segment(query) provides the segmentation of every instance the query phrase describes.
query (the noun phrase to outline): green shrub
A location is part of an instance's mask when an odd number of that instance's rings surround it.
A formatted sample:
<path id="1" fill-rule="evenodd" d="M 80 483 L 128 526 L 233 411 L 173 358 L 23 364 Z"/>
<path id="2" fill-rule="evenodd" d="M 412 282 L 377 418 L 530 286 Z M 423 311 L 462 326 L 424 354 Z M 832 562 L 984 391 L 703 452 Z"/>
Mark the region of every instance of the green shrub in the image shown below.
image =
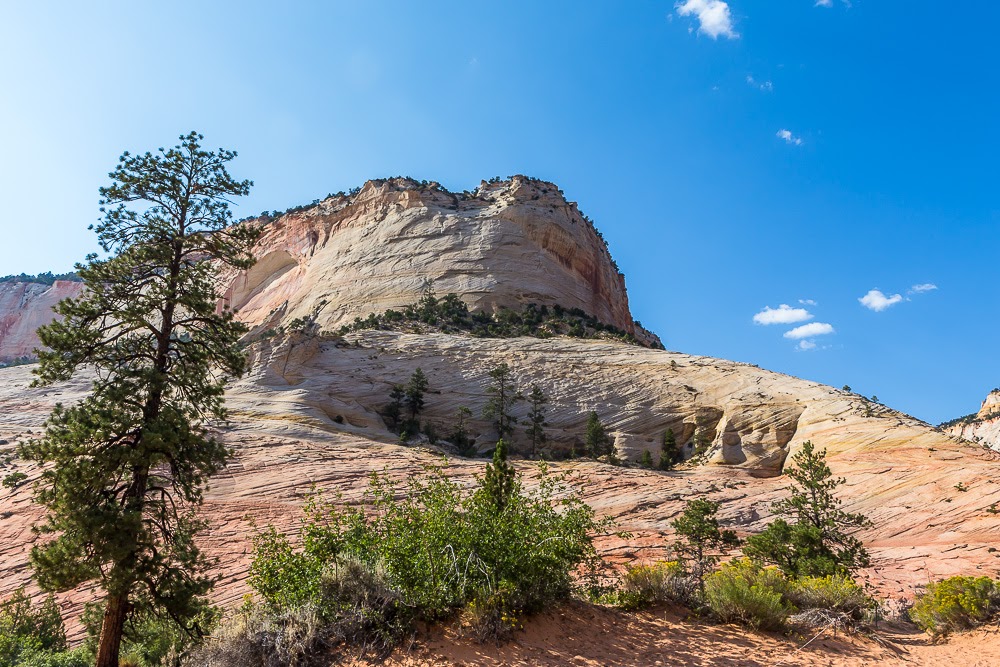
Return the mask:
<path id="1" fill-rule="evenodd" d="M 19 667 L 92 667 L 94 660 L 94 656 L 90 651 L 84 648 L 76 648 L 78 649 L 54 651 L 33 650 L 22 653 L 17 662 L 13 663 Z"/>
<path id="2" fill-rule="evenodd" d="M 746 559 L 742 559 L 725 564 L 705 579 L 705 602 L 714 614 L 723 622 L 740 624 L 754 629 L 775 630 L 781 628 L 794 608 L 784 599 L 789 587 L 788 581 L 780 571 L 774 568 L 763 568 Z"/>
<path id="3" fill-rule="evenodd" d="M 39 605 L 34 605 L 22 587 L 0 603 L 0 667 L 6 667 L 25 664 L 28 660 L 36 661 L 43 660 L 46 656 L 66 651 L 66 640 L 64 628 L 59 608 L 52 595 Z"/>
<path id="4" fill-rule="evenodd" d="M 802 577 L 790 582 L 786 595 L 787 600 L 800 610 L 815 609 L 827 610 L 845 614 L 856 621 L 862 617 L 863 611 L 871 606 L 872 600 L 854 580 L 842 574 L 823 577 Z"/>
<path id="5" fill-rule="evenodd" d="M 635 608 L 668 601 L 688 603 L 697 588 L 697 583 L 685 570 L 679 561 L 660 561 L 652 564 L 632 566 L 626 570 L 621 583 L 623 606 Z"/>
<path id="6" fill-rule="evenodd" d="M 934 583 L 928 584 L 925 592 L 917 597 L 910 613 L 911 618 L 920 628 L 937 636 L 944 635 L 956 630 L 969 629 L 986 622 L 1000 610 L 1000 585 L 987 577 L 956 576 Z"/>
<path id="7" fill-rule="evenodd" d="M 500 447 L 476 490 L 468 492 L 447 478 L 440 467 L 428 467 L 425 476 L 410 478 L 404 490 L 383 475 L 373 474 L 368 491 L 372 512 L 336 505 L 314 497 L 306 504 L 301 547 L 293 547 L 286 537 L 270 527 L 256 535 L 249 582 L 261 597 L 264 608 L 274 614 L 288 614 L 296 610 L 312 609 L 323 623 L 340 623 L 345 605 L 352 608 L 351 598 L 323 583 L 351 561 L 368 573 L 378 573 L 380 586 L 395 603 L 378 606 L 371 612 L 389 624 L 446 617 L 474 602 L 473 616 L 496 628 L 496 619 L 517 619 L 569 594 L 578 567 L 597 558 L 590 535 L 607 526 L 565 483 L 567 477 L 550 475 L 542 463 L 539 489 L 528 493 L 502 455 L 506 448 Z M 479 630 L 478 636 L 499 638 L 508 632 Z M 338 640 L 354 641 L 346 635 Z"/>

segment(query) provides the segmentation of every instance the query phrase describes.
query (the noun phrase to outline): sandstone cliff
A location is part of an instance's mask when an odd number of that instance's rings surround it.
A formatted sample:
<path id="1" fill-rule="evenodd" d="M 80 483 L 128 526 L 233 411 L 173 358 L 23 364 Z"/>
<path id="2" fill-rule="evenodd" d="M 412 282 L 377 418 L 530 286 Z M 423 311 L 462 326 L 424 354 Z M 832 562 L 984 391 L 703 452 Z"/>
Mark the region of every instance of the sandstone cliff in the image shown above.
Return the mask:
<path id="1" fill-rule="evenodd" d="M 491 311 L 503 306 L 519 310 L 529 303 L 577 308 L 648 343 L 658 340 L 632 322 L 624 280 L 598 231 L 553 184 L 517 175 L 509 180 L 484 182 L 472 193 L 450 193 L 439 186 L 401 178 L 368 182 L 354 194 L 332 196 L 313 206 L 264 221 L 264 232 L 256 250 L 259 260 L 251 270 L 228 276 L 224 304 L 239 311 L 241 320 L 269 328 L 298 318 L 314 316 L 321 329 L 333 329 L 356 318 L 417 303 L 427 284 L 439 295 L 455 292 L 472 310 Z"/>
<path id="2" fill-rule="evenodd" d="M 38 327 L 51 321 L 54 316 L 52 309 L 54 305 L 64 298 L 78 295 L 82 289 L 82 283 L 65 280 L 58 280 L 50 285 L 32 282 L 0 282 L 0 364 L 9 363 L 20 358 L 33 356 L 33 351 L 39 344 L 35 331 Z"/>
<path id="3" fill-rule="evenodd" d="M 993 389 L 982 402 L 980 410 L 976 413 L 943 424 L 942 428 L 951 435 L 971 441 L 991 448 L 1000 451 L 1000 389 Z"/>

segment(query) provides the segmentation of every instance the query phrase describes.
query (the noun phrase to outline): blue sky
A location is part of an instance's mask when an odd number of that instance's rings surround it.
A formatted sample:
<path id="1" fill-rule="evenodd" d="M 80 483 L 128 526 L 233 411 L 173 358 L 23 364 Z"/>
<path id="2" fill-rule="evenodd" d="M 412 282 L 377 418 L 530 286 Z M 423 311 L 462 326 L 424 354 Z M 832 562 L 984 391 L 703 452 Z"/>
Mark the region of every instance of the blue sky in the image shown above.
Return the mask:
<path id="1" fill-rule="evenodd" d="M 626 275 L 634 314 L 675 350 L 735 359 L 861 392 L 933 423 L 972 411 L 1000 378 L 995 334 L 1000 326 L 997 268 L 1000 87 L 995 46 L 1000 4 L 982 2 L 961 6 L 918 0 L 727 0 L 600 2 L 533 2 L 111 3 L 0 3 L 0 121 L 7 130 L 0 153 L 0 197 L 3 207 L 0 274 L 67 269 L 96 245 L 86 227 L 97 217 L 97 191 L 121 151 L 155 149 L 192 128 L 241 153 L 233 172 L 257 183 L 237 215 L 299 204 L 375 177 L 405 174 L 461 190 L 492 176 L 524 173 L 554 181 L 596 221 Z M 877 312 L 858 301 L 873 289 L 894 303 Z M 785 323 L 754 324 L 754 314 L 789 306 L 762 319 Z M 785 333 L 810 324 L 812 335 L 789 339 Z"/>

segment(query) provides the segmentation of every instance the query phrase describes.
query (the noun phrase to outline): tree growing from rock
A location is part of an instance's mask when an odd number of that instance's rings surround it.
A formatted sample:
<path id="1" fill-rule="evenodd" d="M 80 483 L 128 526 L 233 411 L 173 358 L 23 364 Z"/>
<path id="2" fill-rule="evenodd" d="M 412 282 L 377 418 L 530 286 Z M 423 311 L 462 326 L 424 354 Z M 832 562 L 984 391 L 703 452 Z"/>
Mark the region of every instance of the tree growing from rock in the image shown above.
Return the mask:
<path id="1" fill-rule="evenodd" d="M 549 400 L 536 383 L 527 397 L 530 406 L 527 418 L 527 433 L 531 446 L 531 456 L 537 456 L 538 448 L 546 442 L 545 427 L 549 425 L 545 418 L 545 405 Z"/>
<path id="2" fill-rule="evenodd" d="M 617 464 L 617 459 L 613 442 L 606 432 L 605 428 L 596 411 L 591 411 L 587 418 L 584 444 L 587 455 L 595 459 L 603 456 L 607 457 L 609 463 Z"/>
<path id="3" fill-rule="evenodd" d="M 387 420 L 389 428 L 398 433 L 403 425 L 403 412 L 404 400 L 406 396 L 406 391 L 404 386 L 399 384 L 394 384 L 389 395 L 390 401 L 383 410 L 383 417 Z"/>
<path id="4" fill-rule="evenodd" d="M 672 428 L 668 428 L 664 433 L 662 440 L 659 458 L 657 466 L 659 470 L 666 471 L 671 470 L 681 457 L 681 453 L 680 449 L 677 445 L 675 434 Z"/>
<path id="5" fill-rule="evenodd" d="M 834 494 L 834 490 L 846 481 L 842 478 L 834 478 L 825 460 L 826 450 L 816 451 L 812 443 L 808 440 L 792 458 L 793 465 L 784 472 L 793 480 L 788 489 L 790 497 L 775 502 L 771 508 L 780 518 L 769 524 L 763 532 L 747 539 L 745 554 L 758 562 L 773 563 L 791 576 L 826 576 L 839 573 L 850 573 L 869 564 L 869 556 L 862 542 L 851 533 L 859 529 L 872 526 L 871 522 L 863 515 L 845 512 L 840 507 L 841 502 Z"/>
<path id="6" fill-rule="evenodd" d="M 411 376 L 405 388 L 404 395 L 404 402 L 409 414 L 410 423 L 415 423 L 419 414 L 425 406 L 424 395 L 429 385 L 427 379 L 421 368 L 417 368 Z"/>
<path id="7" fill-rule="evenodd" d="M 512 413 L 513 406 L 518 401 L 523 400 L 523 396 L 518 391 L 512 370 L 507 363 L 503 362 L 489 372 L 489 381 L 487 387 L 488 400 L 483 410 L 483 417 L 491 421 L 500 439 L 503 439 L 513 433 L 513 427 L 517 424 L 517 420 Z"/>
<path id="8" fill-rule="evenodd" d="M 238 342 L 247 329 L 228 310 L 216 308 L 221 298 L 218 268 L 248 269 L 253 263 L 252 248 L 260 229 L 232 223 L 228 202 L 247 193 L 252 183 L 233 179 L 225 167 L 237 154 L 229 150 L 207 151 L 201 147 L 202 136 L 191 132 L 175 148 L 137 155 L 125 152 L 111 175 L 111 185 L 100 189 L 102 218 L 95 229 L 106 258 L 90 255 L 76 269 L 86 286 L 80 297 L 63 300 L 55 309 L 61 318 L 41 328 L 37 386 L 71 379 L 86 368 L 93 379 L 90 394 L 74 406 L 57 406 L 47 421 L 45 436 L 22 447 L 23 456 L 44 466 L 34 499 L 46 509 L 45 519 L 36 527 L 45 538 L 32 549 L 31 559 L 39 585 L 48 591 L 65 591 L 89 582 L 104 595 L 104 608 L 96 659 L 96 667 L 118 667 L 123 632 L 154 617 L 169 619 L 192 634 L 201 631 L 192 622 L 207 605 L 206 595 L 215 582 L 193 537 L 205 525 L 196 515 L 207 479 L 225 465 L 230 450 L 210 435 L 206 425 L 226 419 L 223 391 L 227 379 L 243 375 L 247 359 Z"/>
<path id="9" fill-rule="evenodd" d="M 739 541 L 734 531 L 721 529 L 716 515 L 720 507 L 720 503 L 704 499 L 695 499 L 687 503 L 681 516 L 670 523 L 679 537 L 672 548 L 698 582 L 699 592 L 704 593 L 704 578 L 730 549 L 738 546 Z"/>
<path id="10" fill-rule="evenodd" d="M 472 449 L 473 441 L 468 432 L 468 421 L 471 417 L 472 413 L 468 407 L 464 406 L 460 406 L 456 411 L 455 418 L 455 426 L 453 431 L 449 438 L 453 445 L 455 445 L 461 455 L 466 456 L 472 454 Z"/>

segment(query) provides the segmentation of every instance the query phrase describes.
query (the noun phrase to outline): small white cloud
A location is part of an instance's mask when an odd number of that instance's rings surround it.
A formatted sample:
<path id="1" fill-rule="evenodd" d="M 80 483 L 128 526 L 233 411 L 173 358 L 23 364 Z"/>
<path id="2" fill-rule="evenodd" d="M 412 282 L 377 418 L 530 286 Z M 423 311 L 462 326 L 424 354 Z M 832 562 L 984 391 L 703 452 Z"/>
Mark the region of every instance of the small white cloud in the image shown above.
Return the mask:
<path id="1" fill-rule="evenodd" d="M 865 295 L 857 300 L 865 307 L 876 312 L 880 312 L 903 301 L 902 295 L 896 294 L 889 296 L 877 289 L 872 289 Z"/>
<path id="2" fill-rule="evenodd" d="M 812 319 L 813 315 L 803 308 L 794 308 L 786 304 L 781 304 L 778 308 L 774 309 L 767 307 L 753 316 L 753 321 L 757 324 L 763 325 L 782 324 L 791 324 L 801 322 Z"/>
<path id="3" fill-rule="evenodd" d="M 816 0 L 815 6 L 822 7 L 826 7 L 828 8 L 833 6 L 832 0 Z"/>
<path id="4" fill-rule="evenodd" d="M 809 338 L 820 335 L 826 335 L 835 333 L 834 327 L 827 323 L 814 322 L 802 325 L 784 333 L 784 338 L 795 339 L 802 339 Z"/>
<path id="5" fill-rule="evenodd" d="M 751 75 L 747 75 L 746 80 L 747 84 L 753 87 L 755 87 L 764 92 L 772 92 L 774 88 L 772 81 L 766 80 L 762 82 L 757 80 Z"/>
<path id="6" fill-rule="evenodd" d="M 816 344 L 814 341 L 802 339 L 797 345 L 797 349 L 805 351 L 808 350 L 812 350 L 816 348 Z"/>
<path id="7" fill-rule="evenodd" d="M 699 31 L 715 39 L 721 36 L 731 39 L 739 38 L 739 34 L 734 31 L 730 9 L 727 3 L 721 0 L 682 0 L 675 4 L 677 12 L 680 16 L 695 16 L 700 23 Z"/>
<path id="8" fill-rule="evenodd" d="M 939 289 L 935 284 L 929 283 L 920 284 L 914 285 L 910 288 L 909 293 L 912 294 L 919 294 Z"/>
<path id="9" fill-rule="evenodd" d="M 792 145 L 801 146 L 803 142 L 801 137 L 795 136 L 789 129 L 780 129 L 776 134 L 777 137 L 783 140 L 788 144 Z"/>
<path id="10" fill-rule="evenodd" d="M 811 299 L 799 299 L 798 303 L 802 305 L 813 306 L 819 305 L 818 304 L 815 300 Z"/>

